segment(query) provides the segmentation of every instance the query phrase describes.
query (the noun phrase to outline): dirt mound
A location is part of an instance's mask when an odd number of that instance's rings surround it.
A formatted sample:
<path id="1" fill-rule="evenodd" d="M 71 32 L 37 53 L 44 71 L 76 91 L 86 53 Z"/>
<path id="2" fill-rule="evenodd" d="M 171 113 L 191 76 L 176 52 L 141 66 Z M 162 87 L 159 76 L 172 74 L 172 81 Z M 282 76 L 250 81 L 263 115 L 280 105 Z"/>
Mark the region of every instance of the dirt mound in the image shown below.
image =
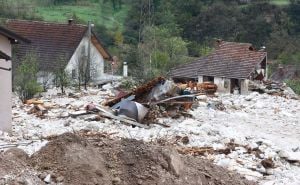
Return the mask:
<path id="1" fill-rule="evenodd" d="M 90 137 L 83 137 L 72 134 L 64 134 L 52 140 L 43 148 L 29 159 L 31 164 L 39 170 L 51 174 L 53 182 L 63 181 L 63 184 L 72 184 L 125 185 L 180 185 L 184 184 L 189 185 L 208 184 L 212 185 L 217 184 L 241 184 L 246 185 L 255 183 L 248 181 L 236 174 L 216 166 L 209 162 L 196 157 L 186 156 L 179 155 L 175 150 L 170 147 L 163 147 L 128 139 L 118 139 L 120 140 L 106 138 L 101 135 Z"/>
<path id="2" fill-rule="evenodd" d="M 48 144 L 37 153 L 32 156 L 31 160 L 31 164 L 39 170 L 47 172 L 47 174 L 51 174 L 53 182 L 64 181 L 64 184 L 111 184 L 111 180 L 106 168 L 104 160 L 99 152 L 99 149 L 88 143 L 88 141 L 77 136 L 72 134 L 64 134 Z"/>
<path id="3" fill-rule="evenodd" d="M 23 150 L 17 148 L 13 148 L 1 154 L 0 155 L 0 184 L 16 185 L 27 184 L 33 184 L 35 185 L 40 184 L 44 184 L 38 177 L 37 175 L 31 167 L 27 164 L 28 156 Z"/>

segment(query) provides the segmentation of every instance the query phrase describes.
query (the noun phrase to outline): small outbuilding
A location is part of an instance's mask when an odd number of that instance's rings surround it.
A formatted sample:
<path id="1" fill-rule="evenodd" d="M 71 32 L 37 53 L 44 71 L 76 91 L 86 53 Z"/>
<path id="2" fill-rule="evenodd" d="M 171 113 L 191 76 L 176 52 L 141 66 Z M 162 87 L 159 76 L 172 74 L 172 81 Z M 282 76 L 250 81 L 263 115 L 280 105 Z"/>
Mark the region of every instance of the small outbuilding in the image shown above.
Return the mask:
<path id="1" fill-rule="evenodd" d="M 12 44 L 16 44 L 21 42 L 25 43 L 29 43 L 29 40 L 26 39 L 20 36 L 9 30 L 2 27 L 0 27 L 0 130 L 5 131 L 11 131 L 12 111 L 12 72 L 11 74 L 12 68 L 11 56 L 12 54 Z"/>
<path id="2" fill-rule="evenodd" d="M 175 81 L 196 81 L 200 83 L 209 81 L 212 82 L 218 86 L 218 92 L 223 93 L 231 93 L 238 92 L 242 94 L 248 94 L 248 86 L 249 80 L 262 80 L 267 79 L 267 53 L 262 50 L 257 50 L 249 43 L 225 42 L 226 41 L 217 40 L 215 50 L 207 56 L 199 58 L 195 61 L 178 66 L 170 70 L 169 75 Z"/>

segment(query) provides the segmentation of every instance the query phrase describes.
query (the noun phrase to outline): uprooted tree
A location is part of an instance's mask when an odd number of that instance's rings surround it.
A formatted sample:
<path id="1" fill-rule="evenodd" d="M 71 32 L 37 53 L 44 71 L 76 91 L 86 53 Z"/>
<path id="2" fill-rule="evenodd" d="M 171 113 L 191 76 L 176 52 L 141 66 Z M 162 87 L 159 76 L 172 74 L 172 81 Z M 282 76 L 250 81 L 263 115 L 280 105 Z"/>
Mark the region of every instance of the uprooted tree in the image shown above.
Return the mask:
<path id="1" fill-rule="evenodd" d="M 32 53 L 27 53 L 24 58 L 21 59 L 21 64 L 16 70 L 16 74 L 14 79 L 15 89 L 19 97 L 23 102 L 28 99 L 32 98 L 35 94 L 40 92 L 42 91 L 42 87 L 38 84 L 37 79 L 38 68 L 36 55 Z"/>

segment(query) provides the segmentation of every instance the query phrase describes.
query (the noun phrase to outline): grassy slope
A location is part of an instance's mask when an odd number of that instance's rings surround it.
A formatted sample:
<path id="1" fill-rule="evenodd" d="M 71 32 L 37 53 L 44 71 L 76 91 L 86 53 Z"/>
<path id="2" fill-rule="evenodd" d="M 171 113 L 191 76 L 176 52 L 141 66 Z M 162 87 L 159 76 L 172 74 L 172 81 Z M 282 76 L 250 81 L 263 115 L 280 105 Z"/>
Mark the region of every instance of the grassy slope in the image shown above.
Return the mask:
<path id="1" fill-rule="evenodd" d="M 290 3 L 289 0 L 271 0 L 271 3 L 278 5 L 288 5 Z"/>
<path id="2" fill-rule="evenodd" d="M 75 14 L 82 21 L 86 22 L 90 20 L 96 24 L 103 25 L 108 28 L 112 28 L 117 26 L 121 29 L 123 29 L 123 23 L 125 19 L 127 12 L 129 8 L 128 5 L 123 5 L 121 10 L 117 11 L 114 11 L 110 3 L 103 3 L 100 2 L 96 3 L 91 3 L 84 5 L 70 5 L 48 6 L 43 6 L 41 5 L 37 7 L 37 14 L 43 18 L 46 21 L 64 22 Z"/>

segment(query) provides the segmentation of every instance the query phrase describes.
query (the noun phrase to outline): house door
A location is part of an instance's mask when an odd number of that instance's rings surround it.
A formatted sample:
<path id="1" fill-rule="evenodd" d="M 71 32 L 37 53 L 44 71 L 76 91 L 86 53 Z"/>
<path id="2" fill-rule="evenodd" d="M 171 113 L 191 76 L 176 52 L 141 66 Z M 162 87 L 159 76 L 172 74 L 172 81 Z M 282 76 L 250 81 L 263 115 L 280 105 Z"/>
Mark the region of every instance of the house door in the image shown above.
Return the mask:
<path id="1" fill-rule="evenodd" d="M 234 90 L 238 90 L 239 94 L 240 92 L 240 83 L 238 79 L 230 79 L 230 93 L 234 93 Z"/>

